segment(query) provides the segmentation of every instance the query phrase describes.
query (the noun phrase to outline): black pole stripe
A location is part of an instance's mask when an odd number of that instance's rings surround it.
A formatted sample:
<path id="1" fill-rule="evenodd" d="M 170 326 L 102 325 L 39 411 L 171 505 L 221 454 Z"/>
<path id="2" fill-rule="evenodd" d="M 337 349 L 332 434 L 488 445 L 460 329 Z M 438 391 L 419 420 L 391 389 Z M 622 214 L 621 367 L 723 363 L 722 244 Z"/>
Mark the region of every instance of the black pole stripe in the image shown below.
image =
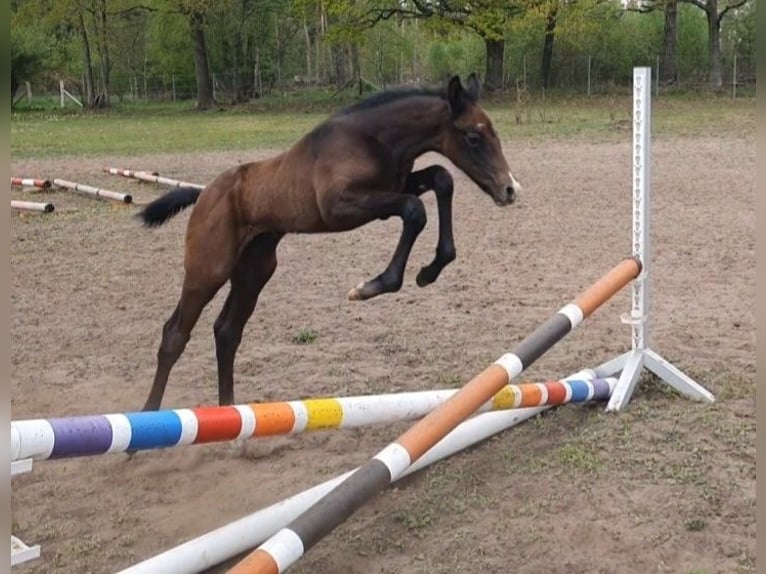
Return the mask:
<path id="1" fill-rule="evenodd" d="M 373 459 L 368 462 L 299 516 L 287 527 L 298 535 L 304 545 L 304 552 L 313 546 L 336 527 L 343 522 L 377 493 L 386 488 L 391 482 L 392 478 L 388 467 L 378 459 Z"/>
<path id="2" fill-rule="evenodd" d="M 562 313 L 556 313 L 543 323 L 534 331 L 518 344 L 512 353 L 517 356 L 525 369 L 552 347 L 556 343 L 572 330 L 572 325 L 570 319 Z"/>

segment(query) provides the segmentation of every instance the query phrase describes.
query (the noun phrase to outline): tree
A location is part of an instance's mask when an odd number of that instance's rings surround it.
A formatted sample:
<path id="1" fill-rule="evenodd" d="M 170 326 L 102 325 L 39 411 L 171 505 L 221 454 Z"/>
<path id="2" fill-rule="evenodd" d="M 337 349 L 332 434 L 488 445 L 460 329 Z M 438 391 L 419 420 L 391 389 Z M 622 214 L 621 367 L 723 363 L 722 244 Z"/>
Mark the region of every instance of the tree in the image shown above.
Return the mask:
<path id="1" fill-rule="evenodd" d="M 719 88 L 723 86 L 721 59 L 721 23 L 723 19 L 729 12 L 745 5 L 749 0 L 722 0 L 723 7 L 721 8 L 719 4 L 719 0 L 680 0 L 691 4 L 703 10 L 706 16 L 708 27 L 708 45 L 710 64 L 709 81 L 712 86 Z"/>
<path id="2" fill-rule="evenodd" d="M 195 68 L 196 90 L 197 94 L 195 107 L 199 110 L 209 109 L 214 104 L 212 78 L 210 73 L 208 57 L 208 51 L 205 30 L 205 24 L 206 18 L 212 6 L 212 0 L 172 0 L 176 8 L 187 20 L 192 43 Z"/>
<path id="3" fill-rule="evenodd" d="M 643 12 L 650 12 L 656 9 L 665 9 L 665 30 L 662 57 L 663 81 L 674 81 L 676 77 L 675 64 L 675 50 L 678 32 L 677 23 L 678 1 L 687 3 L 702 9 L 706 16 L 708 31 L 709 83 L 714 87 L 719 88 L 723 85 L 721 58 L 721 23 L 724 17 L 731 12 L 747 4 L 748 0 L 634 0 L 628 5 L 627 10 Z"/>
<path id="4" fill-rule="evenodd" d="M 484 87 L 489 91 L 504 88 L 505 31 L 512 17 L 523 12 L 524 6 L 508 0 L 401 0 L 392 6 L 372 8 L 368 13 L 373 17 L 368 21 L 373 24 L 380 20 L 393 17 L 426 19 L 433 22 L 436 29 L 447 27 L 457 27 L 469 29 L 478 34 L 484 40 L 486 52 L 486 64 L 484 82 Z"/>
<path id="5" fill-rule="evenodd" d="M 14 98 L 20 84 L 25 81 L 31 81 L 46 68 L 47 54 L 45 40 L 30 30 L 21 31 L 14 28 L 11 34 L 10 40 L 11 56 L 11 73 L 10 84 L 12 108 L 15 103 Z"/>

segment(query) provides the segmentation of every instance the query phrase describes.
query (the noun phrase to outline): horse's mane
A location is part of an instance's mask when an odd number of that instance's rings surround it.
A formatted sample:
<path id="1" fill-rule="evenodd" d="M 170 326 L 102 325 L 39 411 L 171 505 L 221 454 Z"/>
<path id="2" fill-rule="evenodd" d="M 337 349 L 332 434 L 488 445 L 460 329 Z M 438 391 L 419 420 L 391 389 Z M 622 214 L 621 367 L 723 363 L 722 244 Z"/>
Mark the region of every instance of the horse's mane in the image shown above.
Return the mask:
<path id="1" fill-rule="evenodd" d="M 421 96 L 430 96 L 445 99 L 446 95 L 445 90 L 441 89 L 425 87 L 413 87 L 406 86 L 402 87 L 396 87 L 380 91 L 370 96 L 343 108 L 336 112 L 334 116 L 346 115 L 355 112 L 371 109 L 396 101 L 412 97 Z"/>

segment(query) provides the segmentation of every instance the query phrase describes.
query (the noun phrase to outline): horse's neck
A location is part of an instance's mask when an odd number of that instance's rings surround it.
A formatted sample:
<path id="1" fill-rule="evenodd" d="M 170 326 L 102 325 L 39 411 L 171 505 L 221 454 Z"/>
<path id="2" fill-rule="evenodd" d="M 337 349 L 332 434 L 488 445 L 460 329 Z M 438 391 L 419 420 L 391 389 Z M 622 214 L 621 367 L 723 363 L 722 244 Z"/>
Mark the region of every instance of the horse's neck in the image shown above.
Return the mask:
<path id="1" fill-rule="evenodd" d="M 440 137 L 448 117 L 447 107 L 425 100 L 421 102 L 410 102 L 392 106 L 370 120 L 370 126 L 377 139 L 383 143 L 393 151 L 399 162 L 406 163 L 414 161 L 417 157 L 429 151 L 439 151 Z"/>

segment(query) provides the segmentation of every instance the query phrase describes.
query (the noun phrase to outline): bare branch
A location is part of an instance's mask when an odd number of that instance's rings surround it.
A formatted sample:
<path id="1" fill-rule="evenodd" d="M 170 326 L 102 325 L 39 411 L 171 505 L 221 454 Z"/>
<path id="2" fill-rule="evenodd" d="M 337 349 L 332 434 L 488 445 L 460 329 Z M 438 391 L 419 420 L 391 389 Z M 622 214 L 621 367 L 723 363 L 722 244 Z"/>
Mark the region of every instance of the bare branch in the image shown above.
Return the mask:
<path id="1" fill-rule="evenodd" d="M 167 14 L 178 13 L 178 11 L 159 8 L 152 6 L 141 4 L 136 5 L 123 9 L 112 11 L 108 11 L 105 13 L 109 16 L 116 16 L 131 13 L 137 11 L 142 11 Z"/>
<path id="2" fill-rule="evenodd" d="M 691 4 L 692 4 L 703 10 L 707 11 L 707 3 L 700 0 L 682 0 L 680 1 L 685 2 Z"/>
<path id="3" fill-rule="evenodd" d="M 719 25 L 724 16 L 730 11 L 741 7 L 745 5 L 748 0 L 741 0 L 729 5 L 717 16 L 718 21 Z"/>

